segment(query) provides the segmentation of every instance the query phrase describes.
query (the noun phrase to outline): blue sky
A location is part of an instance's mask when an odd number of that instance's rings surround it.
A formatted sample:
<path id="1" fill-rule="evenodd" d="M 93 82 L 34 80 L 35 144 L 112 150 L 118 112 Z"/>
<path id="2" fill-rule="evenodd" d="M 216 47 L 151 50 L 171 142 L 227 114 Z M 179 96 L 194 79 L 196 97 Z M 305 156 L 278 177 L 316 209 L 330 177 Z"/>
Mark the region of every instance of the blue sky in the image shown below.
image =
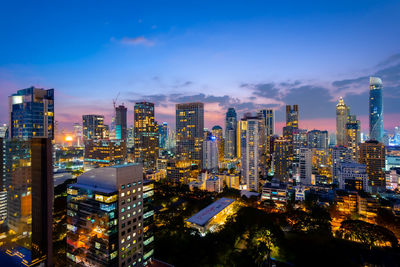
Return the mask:
<path id="1" fill-rule="evenodd" d="M 283 104 L 300 104 L 300 125 L 304 128 L 319 128 L 334 129 L 335 102 L 340 94 L 362 120 L 362 126 L 366 130 L 368 76 L 378 74 L 385 78 L 385 128 L 400 124 L 397 106 L 400 101 L 397 95 L 400 86 L 400 1 L 365 1 L 2 1 L 0 9 L 0 97 L 1 121 L 7 121 L 7 96 L 18 89 L 32 85 L 56 89 L 56 119 L 65 127 L 80 121 L 83 113 L 100 113 L 109 117 L 112 111 L 112 99 L 120 92 L 119 103 L 125 103 L 131 113 L 134 101 L 147 100 L 156 102 L 157 120 L 174 123 L 174 104 L 178 101 L 206 101 L 206 126 L 221 124 L 227 107 L 234 106 L 241 113 L 265 107 L 276 108 L 278 120 L 283 120 Z"/>

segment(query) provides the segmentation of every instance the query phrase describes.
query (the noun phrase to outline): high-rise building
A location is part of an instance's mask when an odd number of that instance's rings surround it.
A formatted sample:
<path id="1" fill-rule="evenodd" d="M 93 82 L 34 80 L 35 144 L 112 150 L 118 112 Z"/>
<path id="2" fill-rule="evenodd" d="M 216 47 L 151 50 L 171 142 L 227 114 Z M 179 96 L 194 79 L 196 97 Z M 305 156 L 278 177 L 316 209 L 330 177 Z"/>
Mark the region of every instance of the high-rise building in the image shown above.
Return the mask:
<path id="1" fill-rule="evenodd" d="M 143 171 L 141 164 L 128 164 L 90 170 L 77 178 L 77 183 L 69 185 L 67 192 L 67 225 L 68 229 L 67 236 L 67 266 L 143 266 L 144 216 Z"/>
<path id="2" fill-rule="evenodd" d="M 159 153 L 159 142 L 158 127 L 154 117 L 155 112 L 154 107 L 154 103 L 146 102 L 137 102 L 134 107 L 134 131 L 135 135 L 134 154 L 135 162 L 143 163 L 145 170 L 151 169 L 155 169 L 157 160 Z"/>
<path id="3" fill-rule="evenodd" d="M 265 132 L 266 136 L 273 136 L 275 133 L 275 113 L 273 109 L 264 109 L 259 111 L 260 116 L 263 121 L 263 124 L 265 128 Z"/>
<path id="4" fill-rule="evenodd" d="M 10 242 L 7 246 L 9 249 L 9 255 L 17 255 L 21 266 L 37 266 L 44 264 L 43 266 L 53 266 L 52 252 L 53 194 L 54 187 L 53 183 L 53 163 L 52 142 L 51 138 L 40 138 L 34 137 L 30 139 L 12 139 L 7 141 L 5 145 L 4 164 L 3 174 L 5 179 L 4 180 L 7 190 L 7 201 L 8 205 L 7 216 L 8 237 Z"/>
<path id="5" fill-rule="evenodd" d="M 369 177 L 369 184 L 374 192 L 380 190 L 385 189 L 385 146 L 381 143 L 375 140 L 370 140 L 362 143 L 360 147 L 360 151 L 359 162 L 366 165 L 366 169 Z"/>
<path id="6" fill-rule="evenodd" d="M 307 147 L 313 149 L 311 148 L 322 149 L 327 149 L 328 147 L 328 131 L 312 130 L 307 133 Z"/>
<path id="7" fill-rule="evenodd" d="M 348 122 L 348 118 L 350 114 L 350 110 L 348 106 L 344 103 L 344 101 L 342 97 L 341 96 L 338 103 L 336 106 L 336 142 L 337 146 L 346 146 L 346 123 Z"/>
<path id="8" fill-rule="evenodd" d="M 376 140 L 379 142 L 383 142 L 383 99 L 382 95 L 383 87 L 382 80 L 377 77 L 370 77 L 370 84 L 369 107 L 369 134 L 371 140 Z"/>
<path id="9" fill-rule="evenodd" d="M 168 126 L 167 122 L 163 122 L 162 124 L 158 126 L 159 140 L 159 148 L 161 149 L 165 149 L 167 148 L 168 130 Z"/>
<path id="10" fill-rule="evenodd" d="M 288 127 L 292 127 L 293 129 L 297 129 L 299 125 L 299 116 L 298 105 L 293 105 L 293 107 L 290 105 L 286 105 L 286 126 Z"/>
<path id="11" fill-rule="evenodd" d="M 247 186 L 248 190 L 258 191 L 259 181 L 258 165 L 259 161 L 259 125 L 260 121 L 258 116 L 251 116 L 250 114 L 246 114 L 244 118 L 241 121 L 241 160 L 242 176 Z"/>
<path id="12" fill-rule="evenodd" d="M 204 128 L 204 104 L 199 102 L 192 103 L 176 104 L 176 144 L 177 154 L 179 158 L 183 160 L 187 160 L 191 161 L 201 167 L 202 159 L 202 150 L 204 134 L 203 132 Z"/>
<path id="13" fill-rule="evenodd" d="M 9 128 L 7 124 L 3 124 L 1 125 L 0 126 L 0 138 L 8 138 L 8 129 L 9 131 L 8 127 Z"/>
<path id="14" fill-rule="evenodd" d="M 202 168 L 208 170 L 216 170 L 218 169 L 219 157 L 219 151 L 217 138 L 214 136 L 210 136 L 210 137 L 203 141 L 203 163 Z"/>
<path id="15" fill-rule="evenodd" d="M 123 105 L 119 105 L 119 106 L 115 108 L 115 138 L 117 139 L 126 141 L 127 139 L 127 108 Z"/>
<path id="16" fill-rule="evenodd" d="M 345 145 L 353 151 L 353 159 L 354 161 L 358 161 L 359 148 L 361 141 L 361 134 L 360 129 L 361 131 L 360 121 L 358 120 L 357 119 L 355 115 L 350 115 L 346 124 L 346 140 Z"/>
<path id="17" fill-rule="evenodd" d="M 34 137 L 41 137 L 54 139 L 54 89 L 42 89 L 32 87 L 21 90 L 18 90 L 16 94 L 9 95 L 9 137 L 12 138 L 26 139 Z"/>
<path id="18" fill-rule="evenodd" d="M 104 139 L 108 137 L 108 130 L 106 125 L 104 125 L 104 117 L 105 116 L 101 115 L 89 114 L 91 115 L 84 115 L 82 116 L 83 126 L 83 135 L 84 141 L 91 139 Z"/>
<path id="19" fill-rule="evenodd" d="M 337 146 L 332 149 L 332 176 L 333 182 L 337 184 L 338 182 L 338 173 L 340 166 L 341 163 L 348 163 L 353 162 L 352 157 L 352 150 L 349 148 L 342 146 Z"/>
<path id="20" fill-rule="evenodd" d="M 312 158 L 313 154 L 311 149 L 307 148 L 300 148 L 299 163 L 300 183 L 305 185 L 309 185 L 313 184 L 312 179 Z"/>
<path id="21" fill-rule="evenodd" d="M 291 152 L 291 147 L 292 145 L 290 140 L 287 140 L 283 138 L 278 138 L 274 140 L 274 155 L 273 159 L 274 173 L 274 177 L 279 180 L 283 182 L 288 182 L 288 181 L 290 177 L 291 166 L 293 161 L 293 155 Z"/>
<path id="22" fill-rule="evenodd" d="M 213 127 L 211 132 L 212 134 L 216 139 L 218 146 L 218 158 L 219 162 L 222 162 L 224 159 L 224 144 L 223 131 L 221 126 L 217 125 Z"/>
<path id="23" fill-rule="evenodd" d="M 225 139 L 224 150 L 225 158 L 227 158 L 231 159 L 237 157 L 237 116 L 236 112 L 234 108 L 229 108 L 226 114 L 225 123 Z"/>

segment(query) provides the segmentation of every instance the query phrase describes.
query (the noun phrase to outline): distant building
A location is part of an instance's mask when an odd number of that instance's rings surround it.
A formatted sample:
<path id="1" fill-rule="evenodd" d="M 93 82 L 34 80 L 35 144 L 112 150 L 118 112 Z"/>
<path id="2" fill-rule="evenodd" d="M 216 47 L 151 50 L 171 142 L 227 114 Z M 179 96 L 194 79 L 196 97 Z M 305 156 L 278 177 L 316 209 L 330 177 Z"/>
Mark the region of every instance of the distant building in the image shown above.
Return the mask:
<path id="1" fill-rule="evenodd" d="M 285 139 L 279 138 L 280 139 L 275 139 L 274 146 L 274 177 L 281 181 L 286 182 L 289 180 L 290 176 L 291 165 L 293 160 L 292 156 L 290 152 L 291 143 L 290 141 Z"/>
<path id="2" fill-rule="evenodd" d="M 194 103 L 176 104 L 176 142 L 177 156 L 181 158 L 179 159 L 191 161 L 201 167 L 203 154 L 202 151 L 203 142 L 204 118 L 204 104 L 199 102 Z"/>
<path id="3" fill-rule="evenodd" d="M 154 107 L 154 103 L 146 102 L 137 102 L 134 107 L 134 154 L 135 162 L 143 163 L 144 169 L 155 169 L 158 156 L 159 156 L 159 140 L 158 127 L 156 122 L 154 118 L 155 114 Z"/>
<path id="4" fill-rule="evenodd" d="M 85 142 L 84 163 L 86 166 L 91 168 L 96 167 L 105 167 L 124 163 L 126 156 L 126 143 L 122 140 L 114 140 L 102 139 L 104 140 L 98 139 L 100 140 L 88 140 Z"/>
<path id="5" fill-rule="evenodd" d="M 215 136 L 211 136 L 211 137 L 203 142 L 203 164 L 202 168 L 208 170 L 216 170 L 218 169 L 219 157 L 219 150 L 217 138 Z"/>
<path id="6" fill-rule="evenodd" d="M 247 186 L 248 190 L 258 191 L 259 175 L 258 171 L 259 155 L 259 120 L 258 116 L 245 115 L 245 116 L 241 121 L 241 160 L 242 176 Z"/>
<path id="7" fill-rule="evenodd" d="M 167 122 L 164 122 L 160 125 L 158 125 L 159 141 L 159 148 L 162 149 L 167 149 L 168 130 L 168 126 Z"/>
<path id="8" fill-rule="evenodd" d="M 225 158 L 227 158 L 231 159 L 237 157 L 237 116 L 236 112 L 234 108 L 229 108 L 226 114 L 225 123 L 225 137 L 224 150 Z"/>
<path id="9" fill-rule="evenodd" d="M 264 110 L 259 110 L 258 114 L 261 115 L 261 119 L 263 120 L 263 124 L 265 128 L 265 134 L 268 136 L 273 136 L 275 133 L 275 113 L 273 109 L 262 109 Z"/>
<path id="10" fill-rule="evenodd" d="M 212 176 L 206 180 L 206 190 L 210 192 L 215 192 L 219 193 L 222 192 L 223 188 L 223 180 L 218 176 Z"/>
<path id="11" fill-rule="evenodd" d="M 313 149 L 311 148 L 323 149 L 327 149 L 328 147 L 328 131 L 313 130 L 308 132 L 307 133 L 307 147 Z"/>
<path id="12" fill-rule="evenodd" d="M 121 105 L 115 108 L 115 133 L 116 139 L 123 140 L 126 142 L 127 138 L 127 108 L 123 105 Z"/>
<path id="13" fill-rule="evenodd" d="M 143 266 L 147 266 L 147 264 L 153 259 L 154 251 L 154 209 L 153 205 L 154 187 L 154 181 L 144 180 L 143 183 Z"/>
<path id="14" fill-rule="evenodd" d="M 211 133 L 216 139 L 218 146 L 218 161 L 221 162 L 224 160 L 224 144 L 223 131 L 221 127 L 217 125 L 215 125 L 212 129 Z"/>
<path id="15" fill-rule="evenodd" d="M 332 149 L 332 178 L 334 183 L 338 183 L 338 173 L 340 166 L 341 163 L 344 163 L 353 162 L 352 157 L 352 150 L 346 147 L 341 146 L 337 146 Z"/>
<path id="16" fill-rule="evenodd" d="M 370 77 L 369 113 L 369 134 L 371 140 L 375 140 L 379 142 L 383 142 L 383 99 L 382 95 L 383 87 L 382 80 L 377 77 Z"/>
<path id="17" fill-rule="evenodd" d="M 298 105 L 293 105 L 293 107 L 289 105 L 286 105 L 286 126 L 288 127 L 292 127 L 293 129 L 297 129 L 299 125 L 299 114 Z"/>
<path id="18" fill-rule="evenodd" d="M 20 90 L 16 93 L 9 96 L 9 138 L 27 139 L 34 137 L 41 137 L 54 139 L 54 89 L 41 89 L 33 87 Z"/>
<path id="19" fill-rule="evenodd" d="M 306 185 L 316 184 L 315 183 L 315 181 L 312 181 L 312 156 L 313 154 L 311 149 L 307 148 L 301 148 L 300 151 L 299 167 L 300 171 L 300 183 Z"/>
<path id="20" fill-rule="evenodd" d="M 368 175 L 366 169 L 366 165 L 357 163 L 340 163 L 338 171 L 338 179 L 339 189 L 347 190 L 352 191 L 362 191 L 369 192 L 368 179 Z"/>
<path id="21" fill-rule="evenodd" d="M 348 122 L 346 124 L 346 138 L 345 145 L 352 150 L 353 155 L 353 159 L 354 161 L 358 161 L 359 152 L 359 148 L 361 141 L 361 136 L 360 132 L 361 130 L 360 121 L 358 120 L 357 119 L 355 115 L 350 115 L 349 118 Z"/>
<path id="22" fill-rule="evenodd" d="M 350 111 L 349 107 L 345 104 L 343 99 L 344 98 L 340 97 L 339 102 L 336 106 L 336 145 L 339 146 L 346 146 L 346 124 L 348 121 L 348 116 L 350 115 Z"/>
<path id="23" fill-rule="evenodd" d="M 144 258 L 144 239 L 146 235 L 144 231 L 144 212 L 143 173 L 142 166 L 138 164 L 130 164 L 90 170 L 77 178 L 77 183 L 70 185 L 67 191 L 68 195 L 67 226 L 67 244 L 66 253 L 68 266 L 126 266 L 130 265 L 143 266 Z"/>
<path id="24" fill-rule="evenodd" d="M 373 191 L 385 189 L 385 146 L 381 143 L 375 140 L 371 140 L 365 142 L 361 144 L 360 149 L 360 153 L 359 162 L 366 165 L 367 171 L 369 178 L 369 184 L 372 188 Z"/>

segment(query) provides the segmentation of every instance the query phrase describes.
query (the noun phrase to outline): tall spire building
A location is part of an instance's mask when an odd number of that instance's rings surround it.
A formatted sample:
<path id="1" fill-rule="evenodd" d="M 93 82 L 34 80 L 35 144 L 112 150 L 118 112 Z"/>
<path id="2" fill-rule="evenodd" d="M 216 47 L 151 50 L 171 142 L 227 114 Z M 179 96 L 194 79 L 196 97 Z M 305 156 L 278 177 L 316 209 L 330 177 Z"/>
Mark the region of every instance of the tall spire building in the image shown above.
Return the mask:
<path id="1" fill-rule="evenodd" d="M 225 143 L 224 148 L 225 158 L 233 158 L 237 156 L 237 151 L 236 147 L 237 147 L 236 143 L 237 137 L 237 116 L 236 112 L 234 108 L 229 108 L 226 114 L 225 125 Z"/>
<path id="2" fill-rule="evenodd" d="M 346 146 L 346 124 L 348 121 L 350 111 L 348 106 L 344 103 L 344 101 L 342 97 L 341 96 L 338 103 L 336 106 L 336 142 L 337 146 Z"/>
<path id="3" fill-rule="evenodd" d="M 383 102 L 382 93 L 383 87 L 382 80 L 377 77 L 370 77 L 370 87 L 369 110 L 369 132 L 371 140 L 375 140 L 379 142 L 383 142 Z"/>

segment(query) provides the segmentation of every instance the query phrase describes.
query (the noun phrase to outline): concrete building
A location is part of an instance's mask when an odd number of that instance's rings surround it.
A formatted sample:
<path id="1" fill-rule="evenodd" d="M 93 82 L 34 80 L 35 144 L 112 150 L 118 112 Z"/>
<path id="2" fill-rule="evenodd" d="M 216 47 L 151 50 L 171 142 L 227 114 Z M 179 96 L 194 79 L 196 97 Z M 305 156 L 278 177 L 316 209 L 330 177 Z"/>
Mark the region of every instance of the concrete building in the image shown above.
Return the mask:
<path id="1" fill-rule="evenodd" d="M 87 168 L 104 167 L 121 164 L 125 162 L 127 152 L 126 151 L 126 143 L 122 140 L 96 139 L 90 139 L 85 141 L 84 162 L 85 167 Z"/>
<path id="2" fill-rule="evenodd" d="M 202 168 L 206 170 L 218 170 L 219 156 L 219 152 L 218 141 L 216 137 L 215 136 L 211 136 L 211 137 L 204 141 L 203 144 L 203 163 Z"/>
<path id="3" fill-rule="evenodd" d="M 350 110 L 348 106 L 344 103 L 344 101 L 342 97 L 341 96 L 338 103 L 336 106 L 336 145 L 339 146 L 346 146 L 346 124 L 348 121 L 348 117 L 350 114 Z"/>
<path id="4" fill-rule="evenodd" d="M 241 129 L 241 161 L 242 175 L 243 179 L 247 186 L 248 190 L 258 191 L 259 175 L 258 171 L 259 155 L 259 120 L 258 116 L 245 115 L 245 117 L 240 121 L 242 122 Z"/>
<path id="5" fill-rule="evenodd" d="M 313 130 L 308 132 L 307 133 L 307 147 L 313 149 L 313 148 L 320 149 L 327 149 L 328 147 L 328 131 Z"/>
<path id="6" fill-rule="evenodd" d="M 347 190 L 352 191 L 362 191 L 369 192 L 368 179 L 368 175 L 366 169 L 366 164 L 352 163 L 339 163 L 338 176 L 339 189 Z"/>
<path id="7" fill-rule="evenodd" d="M 225 158 L 231 159 L 237 157 L 237 116 L 236 112 L 234 108 L 229 108 L 226 114 L 225 123 L 225 139 L 224 150 Z"/>
<path id="8" fill-rule="evenodd" d="M 377 77 L 370 77 L 369 106 L 369 134 L 371 140 L 375 140 L 379 142 L 383 142 L 383 95 L 382 97 L 383 87 L 382 80 Z"/>
<path id="9" fill-rule="evenodd" d="M 287 185 L 279 180 L 274 179 L 270 182 L 265 183 L 262 187 L 262 191 L 261 198 L 262 201 L 267 200 L 273 201 L 278 209 L 283 209 L 288 199 L 288 192 Z"/>
<path id="10" fill-rule="evenodd" d="M 143 170 L 141 164 L 130 164 L 94 169 L 83 174 L 77 178 L 77 183 L 70 185 L 67 191 L 68 195 L 67 216 L 67 247 L 66 252 L 68 266 L 126 266 L 130 265 L 143 266 L 144 260 L 144 250 L 143 246 L 144 240 L 144 217 Z"/>
<path id="11" fill-rule="evenodd" d="M 83 137 L 84 141 L 91 139 L 93 140 L 98 139 L 103 139 L 108 138 L 108 131 L 107 127 L 104 123 L 104 117 L 105 116 L 101 115 L 89 114 L 91 115 L 84 115 L 82 116 L 83 128 Z"/>
<path id="12" fill-rule="evenodd" d="M 300 150 L 299 169 L 300 179 L 300 183 L 306 185 L 310 185 L 315 184 L 315 181 L 312 181 L 312 156 L 313 154 L 311 149 L 307 148 L 301 148 Z"/>
<path id="13" fill-rule="evenodd" d="M 341 146 L 337 146 L 332 149 L 332 175 L 333 183 L 338 183 L 338 171 L 341 163 L 352 162 L 353 162 L 352 157 L 352 150 L 346 147 Z"/>
<path id="14" fill-rule="evenodd" d="M 273 162 L 274 167 L 273 169 L 274 173 L 274 177 L 281 181 L 285 182 L 289 182 L 288 181 L 291 176 L 291 167 L 293 159 L 291 154 L 290 151 L 291 143 L 290 141 L 285 139 L 279 138 L 280 139 L 275 139 L 274 146 L 274 158 Z"/>

